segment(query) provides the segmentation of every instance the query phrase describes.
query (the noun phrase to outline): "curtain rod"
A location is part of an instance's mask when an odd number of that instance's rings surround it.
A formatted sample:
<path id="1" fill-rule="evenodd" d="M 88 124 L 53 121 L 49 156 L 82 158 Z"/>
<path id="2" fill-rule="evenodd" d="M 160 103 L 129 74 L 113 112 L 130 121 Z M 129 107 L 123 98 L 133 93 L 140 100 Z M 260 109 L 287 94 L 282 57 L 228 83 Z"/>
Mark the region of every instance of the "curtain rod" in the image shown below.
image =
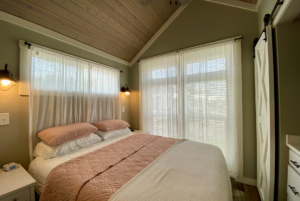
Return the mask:
<path id="1" fill-rule="evenodd" d="M 192 49 L 206 46 L 220 43 L 229 41 L 234 40 L 234 42 L 238 40 L 242 40 L 243 38 L 243 36 L 238 36 L 234 37 L 226 39 L 213 42 L 204 44 L 191 47 L 178 50 L 169 52 L 162 54 L 154 56 L 148 57 L 137 61 L 140 62 L 142 60 L 144 60 L 157 57 L 164 55 L 166 55 L 171 54 L 177 52 L 178 54 L 178 52 Z"/>
<path id="2" fill-rule="evenodd" d="M 30 43 L 26 41 L 24 41 L 24 45 L 27 45 L 29 50 L 32 45 L 33 45 L 37 47 L 41 48 L 55 52 L 71 57 L 78 59 L 79 59 L 92 63 L 99 65 L 99 64 L 106 67 L 119 70 L 119 69 L 109 66 L 106 65 L 101 63 L 96 62 L 89 60 L 79 57 L 72 55 L 62 52 L 55 50 L 45 47 L 31 43 Z M 124 72 L 120 70 L 120 73 Z"/>

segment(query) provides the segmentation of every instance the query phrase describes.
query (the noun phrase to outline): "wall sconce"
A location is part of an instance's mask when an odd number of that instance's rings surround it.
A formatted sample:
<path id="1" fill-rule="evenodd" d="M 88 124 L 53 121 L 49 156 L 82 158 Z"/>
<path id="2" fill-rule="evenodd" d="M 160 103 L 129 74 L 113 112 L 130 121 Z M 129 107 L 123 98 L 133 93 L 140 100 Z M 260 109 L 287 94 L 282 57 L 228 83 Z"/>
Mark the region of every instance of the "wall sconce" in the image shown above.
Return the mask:
<path id="1" fill-rule="evenodd" d="M 12 74 L 7 70 L 7 66 L 9 65 L 5 64 L 5 70 L 0 70 L 0 90 L 5 91 L 9 90 L 10 89 L 14 86 L 15 86 L 15 84 L 16 80 L 14 79 Z"/>
<path id="2" fill-rule="evenodd" d="M 125 83 L 124 87 L 121 88 L 121 92 L 124 92 L 126 96 L 129 96 L 131 92 L 129 89 L 128 85 L 126 84 Z"/>

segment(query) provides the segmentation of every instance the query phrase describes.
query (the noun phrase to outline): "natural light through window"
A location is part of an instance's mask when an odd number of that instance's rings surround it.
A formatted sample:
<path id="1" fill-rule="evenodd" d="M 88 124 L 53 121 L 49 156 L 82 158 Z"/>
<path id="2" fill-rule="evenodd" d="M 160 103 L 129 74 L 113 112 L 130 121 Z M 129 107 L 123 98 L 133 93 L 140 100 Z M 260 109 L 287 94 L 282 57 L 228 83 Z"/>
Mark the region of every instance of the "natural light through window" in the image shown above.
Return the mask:
<path id="1" fill-rule="evenodd" d="M 237 142 L 242 134 L 242 120 L 241 85 L 240 42 L 231 41 L 213 45 L 190 49 L 175 53 L 163 55 L 140 61 L 140 69 L 141 111 L 141 119 L 142 129 L 154 134 L 162 136 L 188 139 L 193 141 L 215 145 L 221 149 L 229 165 L 232 175 L 236 175 L 238 170 L 238 147 Z"/>
<path id="2" fill-rule="evenodd" d="M 176 76 L 176 69 L 175 67 L 171 67 L 167 69 L 161 69 L 153 70 L 152 73 L 152 78 L 155 79 L 166 78 L 168 75 L 168 77 L 172 77 Z"/>
<path id="3" fill-rule="evenodd" d="M 77 92 L 97 94 L 115 94 L 119 93 L 117 83 L 118 85 L 118 81 L 113 77 L 116 77 L 115 73 L 105 69 L 97 67 L 96 65 L 90 64 L 86 62 L 77 62 L 70 60 L 66 62 L 53 61 L 44 59 L 37 57 L 32 57 L 32 65 L 34 66 L 34 70 L 32 72 L 32 77 L 37 81 L 33 82 L 34 84 L 34 88 L 41 90 L 50 91 L 50 90 L 70 92 Z"/>
<path id="4" fill-rule="evenodd" d="M 187 67 L 187 73 L 188 75 L 192 74 L 205 73 L 219 71 L 225 70 L 225 58 L 221 58 L 221 59 L 210 60 L 205 62 L 196 63 L 188 64 Z"/>

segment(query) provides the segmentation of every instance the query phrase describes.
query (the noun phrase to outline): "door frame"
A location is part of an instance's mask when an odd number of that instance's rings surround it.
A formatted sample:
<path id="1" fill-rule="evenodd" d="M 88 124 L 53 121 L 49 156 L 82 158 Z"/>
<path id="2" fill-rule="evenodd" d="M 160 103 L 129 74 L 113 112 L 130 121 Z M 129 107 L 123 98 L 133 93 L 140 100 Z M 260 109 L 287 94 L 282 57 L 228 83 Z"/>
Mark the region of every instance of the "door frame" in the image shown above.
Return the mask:
<path id="1" fill-rule="evenodd" d="M 256 46 L 257 47 L 262 46 L 260 45 L 265 45 L 267 50 L 266 53 L 268 55 L 267 59 L 269 66 L 269 72 L 268 70 L 269 78 L 269 89 L 266 93 L 270 94 L 269 95 L 269 106 L 268 110 L 269 114 L 269 125 L 268 123 L 269 131 L 269 148 L 268 146 L 270 164 L 269 175 L 268 182 L 267 180 L 268 187 L 267 191 L 269 196 L 268 200 L 273 201 L 274 199 L 275 177 L 275 142 L 276 138 L 275 133 L 276 133 L 275 126 L 275 92 L 274 87 L 275 83 L 274 72 L 273 47 L 272 34 L 272 26 L 270 25 L 266 27 L 266 34 L 262 34 Z M 260 151 L 260 142 L 258 134 L 259 130 L 257 109 L 258 105 L 257 82 L 257 55 L 254 60 L 255 66 L 255 88 L 256 120 L 256 125 L 257 147 L 257 186 L 261 199 L 267 201 L 264 197 L 262 190 L 260 187 L 260 163 L 260 158 L 262 153 Z M 257 54 L 257 50 L 255 47 L 255 54 Z"/>

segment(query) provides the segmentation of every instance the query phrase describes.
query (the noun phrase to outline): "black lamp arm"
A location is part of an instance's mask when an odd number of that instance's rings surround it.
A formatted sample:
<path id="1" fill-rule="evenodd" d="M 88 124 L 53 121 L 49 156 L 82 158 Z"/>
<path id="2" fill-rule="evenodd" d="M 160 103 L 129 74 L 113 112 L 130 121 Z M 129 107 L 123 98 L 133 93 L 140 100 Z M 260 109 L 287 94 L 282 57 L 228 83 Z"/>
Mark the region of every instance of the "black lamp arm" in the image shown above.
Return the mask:
<path id="1" fill-rule="evenodd" d="M 130 92 L 128 85 L 129 84 L 125 84 L 121 89 L 122 92 L 126 92 L 126 91 Z"/>
<path id="2" fill-rule="evenodd" d="M 3 79 L 12 81 L 16 82 L 16 81 L 13 77 L 13 76 L 10 72 L 9 70 L 8 72 L 8 64 L 5 64 L 5 68 L 4 70 L 0 70 L 0 79 Z"/>

